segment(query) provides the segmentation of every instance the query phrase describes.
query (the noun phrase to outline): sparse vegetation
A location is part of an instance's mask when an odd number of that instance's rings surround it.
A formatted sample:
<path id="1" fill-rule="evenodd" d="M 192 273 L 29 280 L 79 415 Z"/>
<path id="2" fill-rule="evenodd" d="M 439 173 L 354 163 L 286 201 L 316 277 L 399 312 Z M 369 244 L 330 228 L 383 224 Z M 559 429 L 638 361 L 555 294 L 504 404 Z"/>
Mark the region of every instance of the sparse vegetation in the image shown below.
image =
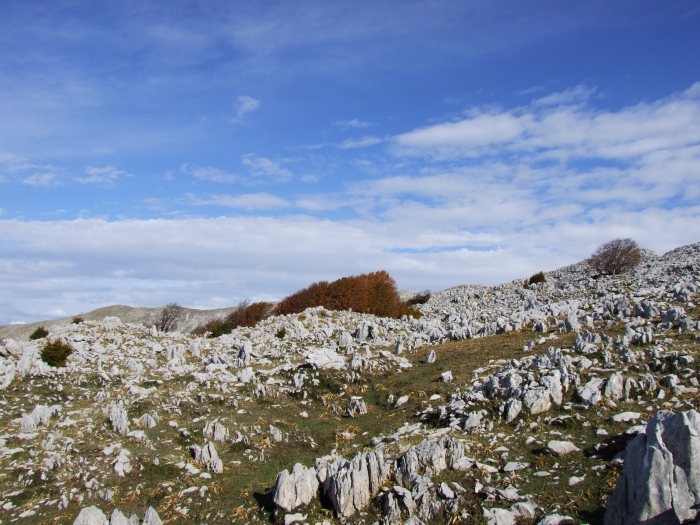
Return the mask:
<path id="1" fill-rule="evenodd" d="M 84 322 L 84 317 L 81 315 L 76 315 L 78 316 L 74 316 L 72 320 L 72 324 L 79 324 L 83 322 Z"/>
<path id="2" fill-rule="evenodd" d="M 161 311 L 155 323 L 157 329 L 162 332 L 171 332 L 176 330 L 184 314 L 184 308 L 176 303 L 168 303 Z"/>
<path id="3" fill-rule="evenodd" d="M 66 361 L 68 357 L 73 351 L 72 347 L 59 339 L 52 341 L 47 341 L 40 353 L 41 360 L 50 366 L 55 367 L 63 367 L 66 365 Z"/>
<path id="4" fill-rule="evenodd" d="M 321 306 L 329 310 L 351 310 L 357 312 L 373 314 L 379 316 L 397 318 L 402 314 L 402 307 L 394 279 L 385 271 L 380 271 L 356 276 L 344 277 L 330 283 L 326 281 L 318 282 L 283 299 L 276 307 L 275 314 L 279 315 L 297 313 L 301 312 L 307 308 Z"/>
<path id="5" fill-rule="evenodd" d="M 35 340 L 39 339 L 44 338 L 49 334 L 48 330 L 44 327 L 40 326 L 36 328 L 36 330 L 29 336 L 29 340 Z"/>
<path id="6" fill-rule="evenodd" d="M 627 238 L 625 239 L 616 239 L 608 242 L 599 247 L 593 254 L 589 260 L 589 264 L 597 271 L 601 274 L 608 275 L 618 275 L 632 270 L 641 263 L 641 250 L 634 240 Z"/>

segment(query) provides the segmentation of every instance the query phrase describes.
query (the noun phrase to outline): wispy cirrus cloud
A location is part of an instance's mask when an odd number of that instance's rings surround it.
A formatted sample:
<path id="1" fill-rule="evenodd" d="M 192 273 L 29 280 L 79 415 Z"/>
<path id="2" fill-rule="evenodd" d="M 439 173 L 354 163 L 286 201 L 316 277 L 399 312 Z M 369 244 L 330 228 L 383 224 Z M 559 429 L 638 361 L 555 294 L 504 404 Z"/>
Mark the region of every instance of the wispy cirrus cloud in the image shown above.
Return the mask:
<path id="1" fill-rule="evenodd" d="M 374 123 L 368 121 L 364 121 L 359 119 L 354 118 L 349 120 L 337 120 L 333 122 L 333 126 L 345 129 L 354 128 L 359 129 L 371 127 L 375 125 Z"/>
<path id="2" fill-rule="evenodd" d="M 615 111 L 603 111 L 581 104 L 593 91 L 585 87 L 540 98 L 531 105 L 510 110 L 498 109 L 474 109 L 464 119 L 419 128 L 393 137 L 393 151 L 396 155 L 421 156 L 436 159 L 449 159 L 514 154 L 559 159 L 592 158 L 627 161 L 658 152 L 692 147 L 700 141 L 700 81 L 683 92 L 651 103 L 645 102 Z"/>
<path id="3" fill-rule="evenodd" d="M 102 167 L 88 166 L 85 170 L 86 177 L 76 177 L 75 180 L 80 183 L 87 184 L 95 184 L 109 187 L 113 186 L 118 179 L 127 176 L 131 176 L 131 174 L 125 171 L 120 170 L 113 166 L 106 166 Z"/>
<path id="4" fill-rule="evenodd" d="M 251 211 L 252 210 L 266 210 L 287 208 L 292 205 L 287 200 L 278 196 L 268 193 L 258 193 L 235 195 L 214 195 L 204 198 L 191 197 L 192 201 L 197 205 L 220 206 Z"/>
<path id="5" fill-rule="evenodd" d="M 338 146 L 342 149 L 350 149 L 367 147 L 371 146 L 376 145 L 382 142 L 382 139 L 372 136 L 367 136 L 357 139 L 347 139 Z"/>
<path id="6" fill-rule="evenodd" d="M 260 101 L 256 99 L 249 96 L 244 95 L 238 97 L 236 102 L 235 109 L 235 116 L 231 119 L 232 123 L 240 123 L 243 121 L 243 117 L 252 112 L 256 110 L 260 107 Z"/>
<path id="7" fill-rule="evenodd" d="M 280 181 L 285 181 L 291 179 L 293 176 L 292 172 L 286 168 L 282 166 L 281 162 L 272 160 L 268 158 L 255 155 L 256 154 L 247 154 L 242 157 L 241 163 L 249 168 L 251 174 L 256 177 L 262 177 Z"/>
<path id="8" fill-rule="evenodd" d="M 181 173 L 191 176 L 199 180 L 221 183 L 231 183 L 236 181 L 240 178 L 238 175 L 213 167 L 206 167 L 185 163 L 180 166 Z"/>

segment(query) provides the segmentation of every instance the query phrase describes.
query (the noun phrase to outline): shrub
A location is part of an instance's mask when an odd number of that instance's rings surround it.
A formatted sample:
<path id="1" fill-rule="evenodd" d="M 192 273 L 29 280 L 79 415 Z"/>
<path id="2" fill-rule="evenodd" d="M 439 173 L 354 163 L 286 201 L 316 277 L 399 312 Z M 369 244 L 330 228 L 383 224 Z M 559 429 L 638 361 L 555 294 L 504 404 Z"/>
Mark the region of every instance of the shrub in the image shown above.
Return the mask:
<path id="1" fill-rule="evenodd" d="M 281 327 L 281 328 L 277 330 L 276 334 L 275 334 L 278 339 L 283 339 L 286 335 L 286 329 L 283 327 Z"/>
<path id="2" fill-rule="evenodd" d="M 409 306 L 414 306 L 420 304 L 426 304 L 430 298 L 431 294 L 431 290 L 425 290 L 419 293 L 410 299 L 404 302 L 404 305 Z"/>
<path id="3" fill-rule="evenodd" d="M 230 333 L 234 329 L 241 326 L 254 327 L 257 323 L 271 315 L 272 309 L 272 303 L 260 302 L 251 303 L 247 300 L 243 300 L 238 305 L 235 311 L 231 312 L 225 319 L 215 319 L 196 328 L 192 333 L 199 334 L 209 333 L 211 337 L 218 337 Z"/>
<path id="4" fill-rule="evenodd" d="M 67 358 L 73 351 L 72 347 L 59 339 L 54 341 L 47 341 L 40 353 L 41 360 L 53 367 L 61 367 L 65 366 Z"/>
<path id="5" fill-rule="evenodd" d="M 275 309 L 275 314 L 279 315 L 299 313 L 308 308 L 322 306 L 328 310 L 348 310 L 380 316 L 398 318 L 401 314 L 402 305 L 397 291 L 395 282 L 385 270 L 357 276 L 344 277 L 333 282 L 322 281 L 311 285 L 283 299 Z"/>
<path id="6" fill-rule="evenodd" d="M 170 303 L 163 307 L 155 323 L 157 329 L 162 332 L 168 332 L 175 331 L 185 313 L 184 308 L 175 303 Z"/>
<path id="7" fill-rule="evenodd" d="M 590 258 L 588 262 L 595 270 L 601 274 L 610 275 L 616 275 L 627 272 L 633 269 L 641 263 L 641 250 L 635 241 L 628 239 L 615 239 L 604 244 L 597 249 Z"/>
<path id="8" fill-rule="evenodd" d="M 36 328 L 36 330 L 29 336 L 29 340 L 35 340 L 39 339 L 44 338 L 49 334 L 48 330 L 44 327 L 40 326 Z"/>
<path id="9" fill-rule="evenodd" d="M 546 282 L 546 278 L 545 274 L 541 271 L 540 272 L 533 275 L 529 278 L 528 282 L 528 286 L 537 283 L 542 283 Z"/>
<path id="10" fill-rule="evenodd" d="M 413 306 L 404 303 L 402 306 L 401 316 L 405 315 L 416 319 L 420 319 L 423 315 L 422 312 L 417 309 Z"/>
<path id="11" fill-rule="evenodd" d="M 84 317 L 81 315 L 79 315 L 72 318 L 72 324 L 79 324 L 83 322 L 84 322 Z"/>

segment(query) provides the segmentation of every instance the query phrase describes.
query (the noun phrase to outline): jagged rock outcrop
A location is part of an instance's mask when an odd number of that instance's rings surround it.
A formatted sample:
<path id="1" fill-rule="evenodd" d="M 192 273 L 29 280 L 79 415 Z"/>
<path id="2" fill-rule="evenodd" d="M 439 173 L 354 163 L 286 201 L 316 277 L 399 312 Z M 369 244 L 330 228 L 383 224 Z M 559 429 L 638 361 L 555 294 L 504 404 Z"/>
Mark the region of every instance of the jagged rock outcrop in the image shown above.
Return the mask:
<path id="1" fill-rule="evenodd" d="M 298 463 L 292 468 L 291 474 L 287 469 L 278 474 L 274 490 L 273 501 L 276 506 L 288 512 L 292 511 L 299 506 L 307 504 L 316 497 L 319 487 L 319 483 L 316 474 L 315 468 L 308 468 Z"/>
<path id="2" fill-rule="evenodd" d="M 606 511 L 604 523 L 608 525 L 629 525 L 643 523 L 660 525 L 696 522 L 700 514 L 700 414 L 694 410 L 681 413 L 660 412 L 648 421 L 645 432 L 640 433 L 627 446 L 625 457 L 625 471 L 616 486 Z"/>

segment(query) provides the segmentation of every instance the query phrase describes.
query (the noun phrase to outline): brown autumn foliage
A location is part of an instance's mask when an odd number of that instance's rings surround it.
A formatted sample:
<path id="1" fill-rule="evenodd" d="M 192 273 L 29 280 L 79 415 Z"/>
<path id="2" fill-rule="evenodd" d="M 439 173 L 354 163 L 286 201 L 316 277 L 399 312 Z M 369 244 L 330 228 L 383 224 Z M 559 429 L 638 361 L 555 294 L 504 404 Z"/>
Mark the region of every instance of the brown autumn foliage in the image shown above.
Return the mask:
<path id="1" fill-rule="evenodd" d="M 249 327 L 253 327 L 260 321 L 270 316 L 272 312 L 272 303 L 260 302 L 250 303 L 250 301 L 244 300 L 239 303 L 236 310 L 229 314 L 226 318 L 213 320 L 196 328 L 192 333 L 199 334 L 210 333 L 212 337 L 217 337 L 229 333 L 235 328 L 242 326 Z"/>
<path id="2" fill-rule="evenodd" d="M 385 317 L 399 317 L 402 312 L 402 306 L 394 280 L 385 270 L 375 272 L 356 276 L 344 277 L 330 283 L 326 281 L 315 283 L 283 299 L 276 307 L 275 314 L 279 315 L 297 313 L 301 312 L 307 308 L 321 306 L 329 310 L 350 310 Z"/>

